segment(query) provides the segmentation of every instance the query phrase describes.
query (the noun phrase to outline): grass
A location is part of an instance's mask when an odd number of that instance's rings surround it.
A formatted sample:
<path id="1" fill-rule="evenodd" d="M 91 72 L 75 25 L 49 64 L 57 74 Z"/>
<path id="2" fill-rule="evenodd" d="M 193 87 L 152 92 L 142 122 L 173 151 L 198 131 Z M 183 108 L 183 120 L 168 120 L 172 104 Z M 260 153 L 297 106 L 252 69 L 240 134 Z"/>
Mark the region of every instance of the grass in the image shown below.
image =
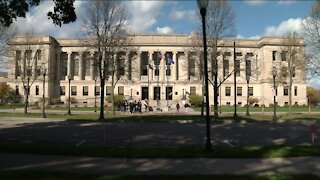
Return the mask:
<path id="1" fill-rule="evenodd" d="M 169 122 L 183 120 L 189 120 L 193 122 L 204 122 L 204 118 L 200 115 L 194 115 L 176 114 L 172 115 L 164 114 L 148 114 L 146 115 L 122 113 L 118 113 L 115 115 L 109 112 L 109 114 L 105 113 L 105 117 L 106 121 L 113 122 L 121 121 L 122 122 L 165 122 Z M 272 121 L 272 114 L 264 114 L 260 113 L 258 114 L 252 114 L 249 116 L 242 115 L 238 115 L 237 119 L 233 119 L 233 114 L 226 114 L 220 115 L 217 122 L 226 121 L 224 120 L 240 121 L 244 120 L 250 122 Z M 87 121 L 94 121 L 98 119 L 100 113 L 95 113 L 77 114 L 74 112 L 70 115 L 55 113 L 46 112 L 47 118 L 60 119 L 72 120 Z M 297 121 L 301 120 L 305 120 L 320 121 L 319 114 L 309 114 L 305 113 L 303 114 L 299 113 L 295 113 L 290 115 L 286 114 L 282 114 L 278 115 L 278 120 L 292 121 L 293 120 Z M 0 112 L 0 117 L 37 118 L 42 118 L 42 113 L 31 113 L 25 114 L 21 112 Z M 215 121 L 213 116 L 211 116 L 212 123 Z"/>
<path id="2" fill-rule="evenodd" d="M 292 112 L 308 112 L 308 107 L 292 107 Z M 234 112 L 234 107 L 232 106 L 222 106 L 221 111 L 224 112 Z M 250 107 L 249 110 L 249 112 L 262 112 L 262 108 L 260 107 Z M 289 110 L 289 108 L 287 107 L 277 107 L 277 112 L 288 112 Z M 246 107 L 239 107 L 238 105 L 237 110 L 237 112 L 246 112 Z M 310 109 L 312 110 L 310 111 L 315 112 L 320 112 L 320 108 L 318 107 L 314 107 Z M 265 109 L 264 107 L 264 112 L 273 112 L 273 108 L 267 107 Z M 201 111 L 201 107 L 196 107 L 198 108 L 192 108 L 196 111 L 199 112 Z M 218 107 L 218 112 L 220 111 L 220 107 Z"/>
<path id="3" fill-rule="evenodd" d="M 79 146 L 77 147 L 69 145 L 32 144 L 22 144 L 4 143 L 0 143 L 0 152 L 15 153 L 45 154 L 56 155 L 79 156 L 108 157 L 117 158 L 115 157 L 138 158 L 263 158 L 286 157 L 313 156 L 320 156 L 320 145 L 308 146 L 298 146 L 294 145 L 290 146 L 279 146 L 275 145 L 269 146 L 254 146 L 232 147 L 215 147 L 213 150 L 208 152 L 200 147 L 188 147 L 166 148 L 152 148 L 146 147 L 124 148 L 100 146 Z"/>
<path id="4" fill-rule="evenodd" d="M 320 178 L 319 176 L 307 174 L 301 175 L 276 174 L 260 175 L 117 175 L 103 174 L 97 175 L 91 174 L 60 172 L 36 171 L 0 171 L 0 179 L 22 179 L 26 180 L 41 179 L 77 179 L 82 180 L 80 179 L 87 180 L 93 179 L 102 180 L 150 180 L 148 179 L 157 180 L 180 180 L 178 179 L 185 180 L 206 180 L 217 179 L 232 180 L 236 179 L 241 180 L 272 180 L 276 179 L 280 180 L 303 179 L 312 180 Z"/>

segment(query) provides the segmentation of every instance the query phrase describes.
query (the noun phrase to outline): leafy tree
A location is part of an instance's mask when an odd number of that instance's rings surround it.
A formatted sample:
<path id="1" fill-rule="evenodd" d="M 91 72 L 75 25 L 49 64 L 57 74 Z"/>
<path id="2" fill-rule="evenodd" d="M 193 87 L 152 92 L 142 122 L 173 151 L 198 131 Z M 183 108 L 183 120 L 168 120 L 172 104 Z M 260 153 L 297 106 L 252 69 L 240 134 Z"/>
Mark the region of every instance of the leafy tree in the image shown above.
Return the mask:
<path id="1" fill-rule="evenodd" d="M 320 102 L 320 91 L 315 89 L 316 88 L 311 87 L 307 87 L 307 97 L 310 104 L 315 104 Z"/>
<path id="2" fill-rule="evenodd" d="M 12 89 L 5 83 L 0 83 L 0 104 L 12 103 L 16 103 L 20 101 L 21 97 L 20 95 L 16 95 L 16 92 Z"/>
<path id="3" fill-rule="evenodd" d="M 4 27 L 9 27 L 13 22 L 15 20 L 19 17 L 25 17 L 26 14 L 30 9 L 31 8 L 40 4 L 40 0 L 5 0 L 0 2 L 0 25 Z M 53 0 L 55 4 L 54 10 L 52 11 L 47 12 L 47 17 L 52 19 L 54 24 L 60 26 L 62 25 L 60 24 L 67 24 L 71 22 L 74 22 L 77 18 L 75 11 L 74 4 L 74 0 L 62 0 L 64 1 L 57 0 Z"/>
<path id="4" fill-rule="evenodd" d="M 196 107 L 200 107 L 202 105 L 203 97 L 200 95 L 194 94 L 196 95 L 190 95 L 189 98 L 189 102 Z"/>

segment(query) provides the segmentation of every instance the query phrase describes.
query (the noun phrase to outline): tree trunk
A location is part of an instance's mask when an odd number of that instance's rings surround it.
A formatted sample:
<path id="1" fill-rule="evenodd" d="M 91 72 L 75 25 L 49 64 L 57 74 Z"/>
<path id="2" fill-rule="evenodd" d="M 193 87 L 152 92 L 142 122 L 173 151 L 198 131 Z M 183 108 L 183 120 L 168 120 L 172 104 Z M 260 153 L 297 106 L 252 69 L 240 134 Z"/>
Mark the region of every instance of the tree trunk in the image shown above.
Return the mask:
<path id="1" fill-rule="evenodd" d="M 205 104 L 204 101 L 204 97 L 202 94 L 202 98 L 201 111 L 201 115 L 203 118 L 204 114 L 204 108 Z M 203 93 L 205 91 L 204 88 L 205 90 L 204 86 L 204 82 L 202 79 L 202 89 Z"/>
<path id="2" fill-rule="evenodd" d="M 293 113 L 292 112 L 292 74 L 290 78 L 289 87 L 288 86 L 289 89 L 289 114 Z"/>
<path id="3" fill-rule="evenodd" d="M 112 107 L 113 115 L 115 115 L 115 103 L 114 90 L 115 86 L 114 88 L 114 76 L 112 76 L 112 93 L 111 91 L 112 95 Z"/>
<path id="4" fill-rule="evenodd" d="M 104 79 L 105 78 L 101 79 L 100 86 L 101 90 L 100 95 L 100 111 L 99 120 L 103 121 L 104 119 L 105 121 L 104 114 L 104 90 L 105 84 Z"/>
<path id="5" fill-rule="evenodd" d="M 25 89 L 25 94 L 24 107 L 24 114 L 27 114 L 28 112 L 27 108 L 28 110 L 28 91 L 29 90 Z"/>

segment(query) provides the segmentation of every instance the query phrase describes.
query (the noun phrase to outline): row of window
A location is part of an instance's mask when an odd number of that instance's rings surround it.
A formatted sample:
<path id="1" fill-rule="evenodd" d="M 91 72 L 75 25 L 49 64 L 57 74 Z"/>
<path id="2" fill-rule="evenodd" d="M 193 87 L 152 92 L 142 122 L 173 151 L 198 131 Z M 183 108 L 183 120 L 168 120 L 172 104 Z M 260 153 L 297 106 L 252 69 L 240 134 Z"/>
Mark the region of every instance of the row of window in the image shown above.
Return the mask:
<path id="1" fill-rule="evenodd" d="M 287 59 L 287 51 L 283 51 L 280 53 L 281 59 L 281 61 L 286 61 Z M 274 62 L 277 58 L 277 51 L 272 51 L 272 59 Z"/>

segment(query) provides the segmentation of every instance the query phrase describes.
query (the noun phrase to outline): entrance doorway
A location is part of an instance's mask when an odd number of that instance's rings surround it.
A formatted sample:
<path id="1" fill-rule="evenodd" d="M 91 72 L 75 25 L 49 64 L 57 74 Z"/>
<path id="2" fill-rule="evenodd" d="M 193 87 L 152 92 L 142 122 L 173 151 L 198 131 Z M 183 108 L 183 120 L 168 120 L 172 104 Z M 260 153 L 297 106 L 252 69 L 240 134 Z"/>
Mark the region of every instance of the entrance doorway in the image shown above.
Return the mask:
<path id="1" fill-rule="evenodd" d="M 148 99 L 149 95 L 148 95 L 149 93 L 148 94 L 148 90 L 149 92 L 148 87 L 142 87 L 142 89 L 141 93 L 142 91 L 141 96 L 141 100 Z"/>

